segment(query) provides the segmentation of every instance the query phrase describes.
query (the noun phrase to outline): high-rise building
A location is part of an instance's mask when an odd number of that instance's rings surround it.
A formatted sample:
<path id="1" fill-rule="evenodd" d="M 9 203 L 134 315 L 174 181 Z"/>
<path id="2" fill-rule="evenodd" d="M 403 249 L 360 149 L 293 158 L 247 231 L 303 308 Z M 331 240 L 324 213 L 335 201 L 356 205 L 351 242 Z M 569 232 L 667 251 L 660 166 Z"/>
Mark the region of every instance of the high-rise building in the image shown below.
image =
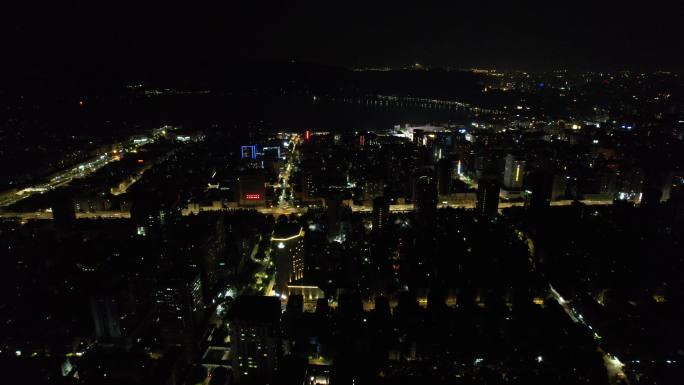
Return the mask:
<path id="1" fill-rule="evenodd" d="M 492 158 L 483 154 L 479 154 L 473 157 L 473 161 L 474 177 L 478 179 L 488 174 L 494 167 L 494 162 Z"/>
<path id="2" fill-rule="evenodd" d="M 276 266 L 276 289 L 279 294 L 288 293 L 287 289 L 289 284 L 304 278 L 305 263 L 304 258 L 304 229 L 298 224 L 288 223 L 277 223 L 271 239 L 271 244 L 272 254 L 275 260 Z"/>
<path id="3" fill-rule="evenodd" d="M 493 176 L 486 176 L 479 179 L 478 184 L 476 210 L 477 214 L 482 217 L 491 218 L 496 216 L 498 209 L 500 185 L 497 177 Z"/>
<path id="4" fill-rule="evenodd" d="M 527 190 L 528 198 L 526 204 L 530 210 L 535 211 L 543 210 L 549 207 L 550 205 L 554 180 L 552 173 L 544 171 L 535 171 L 530 174 L 528 180 L 528 192 Z"/>
<path id="5" fill-rule="evenodd" d="M 121 338 L 122 334 L 120 320 L 125 317 L 121 315 L 119 302 L 115 295 L 95 295 L 90 297 L 91 311 L 93 316 L 95 331 L 95 335 L 98 340 L 111 340 Z"/>
<path id="6" fill-rule="evenodd" d="M 438 172 L 438 192 L 440 196 L 444 196 L 449 195 L 451 191 L 452 179 L 452 170 L 453 162 L 446 158 L 444 158 L 439 160 L 437 164 Z"/>
<path id="7" fill-rule="evenodd" d="M 320 174 L 320 164 L 315 163 L 312 159 L 306 159 L 301 162 L 300 169 L 301 178 L 300 182 L 301 194 L 301 198 L 304 202 L 319 197 L 319 192 L 317 188 L 317 184 Z"/>
<path id="8" fill-rule="evenodd" d="M 213 226 L 213 230 L 203 246 L 203 255 L 200 266 L 202 271 L 202 280 L 206 298 L 213 298 L 220 286 L 219 282 L 223 280 L 227 275 L 227 270 L 225 261 L 227 249 L 228 237 L 225 215 L 218 215 L 215 226 Z"/>
<path id="9" fill-rule="evenodd" d="M 316 190 L 314 179 L 314 171 L 306 169 L 308 170 L 302 170 L 301 174 L 302 194 L 302 199 L 306 201 L 307 200 L 317 195 Z"/>
<path id="10" fill-rule="evenodd" d="M 340 234 L 341 230 L 341 220 L 343 209 L 343 198 L 341 194 L 337 193 L 331 193 L 329 197 L 326 200 L 326 206 L 327 210 L 326 214 L 327 222 L 327 236 L 329 240 L 333 240 L 337 238 Z"/>
<path id="11" fill-rule="evenodd" d="M 94 323 L 95 335 L 99 343 L 107 345 L 115 345 L 130 348 L 137 337 L 146 330 L 152 315 L 153 307 L 151 303 L 148 289 L 141 279 L 136 278 L 132 280 L 111 284 L 99 282 L 97 287 L 104 286 L 90 296 L 90 307 Z"/>
<path id="12" fill-rule="evenodd" d="M 389 200 L 384 196 L 380 196 L 373 199 L 372 226 L 373 231 L 377 233 L 385 230 L 389 223 L 389 218 L 390 210 Z"/>
<path id="13" fill-rule="evenodd" d="M 434 223 L 436 215 L 437 205 L 438 200 L 437 191 L 433 178 L 429 176 L 420 176 L 416 182 L 415 187 L 415 201 L 414 203 L 416 212 L 420 223 L 424 225 Z"/>
<path id="14" fill-rule="evenodd" d="M 184 344 L 191 339 L 204 316 L 204 305 L 201 278 L 199 272 L 174 275 L 159 283 L 155 293 L 155 299 L 157 306 L 157 315 L 156 320 L 159 324 L 162 338 L 167 345 Z"/>
<path id="15" fill-rule="evenodd" d="M 279 298 L 264 296 L 240 296 L 235 301 L 230 311 L 229 317 L 231 321 L 231 343 L 233 378 L 236 384 L 247 383 L 269 383 L 272 379 L 278 368 L 280 352 L 280 326 L 281 304 Z"/>
<path id="16" fill-rule="evenodd" d="M 503 187 L 510 190 L 518 190 L 522 188 L 523 184 L 524 177 L 525 171 L 525 161 L 517 159 L 514 155 L 508 154 L 505 159 L 505 163 L 503 183 Z"/>

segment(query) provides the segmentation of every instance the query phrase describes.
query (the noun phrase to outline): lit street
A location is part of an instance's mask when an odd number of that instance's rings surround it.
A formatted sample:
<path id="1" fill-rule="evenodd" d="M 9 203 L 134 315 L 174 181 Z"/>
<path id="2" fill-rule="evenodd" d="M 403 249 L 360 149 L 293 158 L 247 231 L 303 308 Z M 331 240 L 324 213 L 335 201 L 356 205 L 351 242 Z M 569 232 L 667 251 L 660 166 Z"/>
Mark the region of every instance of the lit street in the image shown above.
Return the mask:
<path id="1" fill-rule="evenodd" d="M 0 199 L 0 208 L 9 206 L 29 197 L 35 194 L 41 194 L 69 184 L 73 180 L 77 178 L 84 178 L 94 173 L 100 169 L 111 163 L 119 160 L 128 153 L 134 153 L 144 145 L 155 142 L 155 136 L 150 134 L 150 139 L 142 141 L 132 138 L 127 141 L 113 144 L 111 147 L 115 149 L 111 152 L 104 153 L 64 170 L 54 174 L 47 178 L 45 182 L 34 186 L 24 188 L 14 193 L 4 193 Z"/>

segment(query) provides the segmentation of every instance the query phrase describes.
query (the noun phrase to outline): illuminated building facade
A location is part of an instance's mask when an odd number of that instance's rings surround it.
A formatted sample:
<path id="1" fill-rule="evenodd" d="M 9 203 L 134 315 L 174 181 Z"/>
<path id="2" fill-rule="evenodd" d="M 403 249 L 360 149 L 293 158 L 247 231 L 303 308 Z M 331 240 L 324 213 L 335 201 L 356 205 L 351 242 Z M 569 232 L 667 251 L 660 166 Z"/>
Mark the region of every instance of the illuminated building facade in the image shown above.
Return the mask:
<path id="1" fill-rule="evenodd" d="M 265 184 L 265 176 L 260 173 L 254 173 L 256 174 L 242 175 L 237 179 L 237 199 L 240 206 L 260 206 L 265 204 L 265 197 L 266 193 Z"/>
<path id="2" fill-rule="evenodd" d="M 243 159 L 247 158 L 252 159 L 256 159 L 256 145 L 250 145 L 246 146 L 241 146 L 241 158 Z"/>
<path id="3" fill-rule="evenodd" d="M 508 154 L 505 159 L 505 165 L 503 183 L 503 187 L 507 189 L 515 190 L 519 190 L 523 187 L 523 183 L 525 171 L 525 161 L 519 160 L 512 154 Z"/>
<path id="4" fill-rule="evenodd" d="M 494 176 L 486 176 L 479 179 L 478 184 L 476 208 L 476 212 L 480 216 L 488 218 L 492 218 L 496 216 L 498 209 L 500 185 L 498 179 Z"/>
<path id="5" fill-rule="evenodd" d="M 276 291 L 279 293 L 287 293 L 288 284 L 295 282 L 304 278 L 305 263 L 304 258 L 304 229 L 296 225 L 285 223 L 283 224 L 278 224 L 271 239 L 271 248 L 276 262 Z"/>
<path id="6" fill-rule="evenodd" d="M 301 168 L 301 198 L 304 202 L 314 198 L 318 196 L 318 192 L 317 190 L 316 183 L 318 176 L 319 171 L 317 170 L 316 165 L 308 164 L 303 164 Z"/>

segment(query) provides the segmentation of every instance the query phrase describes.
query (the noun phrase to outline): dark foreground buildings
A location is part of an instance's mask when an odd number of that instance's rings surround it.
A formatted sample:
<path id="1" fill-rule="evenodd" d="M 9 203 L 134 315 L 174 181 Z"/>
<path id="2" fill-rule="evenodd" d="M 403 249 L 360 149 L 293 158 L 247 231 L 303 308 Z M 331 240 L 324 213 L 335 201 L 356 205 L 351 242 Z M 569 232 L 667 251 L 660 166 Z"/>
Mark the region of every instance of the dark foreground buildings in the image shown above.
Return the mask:
<path id="1" fill-rule="evenodd" d="M 275 297 L 251 296 L 241 296 L 234 302 L 230 316 L 232 330 L 231 339 L 233 379 L 236 383 L 245 384 L 269 383 L 274 382 L 281 358 L 280 321 L 281 311 L 279 298 Z"/>

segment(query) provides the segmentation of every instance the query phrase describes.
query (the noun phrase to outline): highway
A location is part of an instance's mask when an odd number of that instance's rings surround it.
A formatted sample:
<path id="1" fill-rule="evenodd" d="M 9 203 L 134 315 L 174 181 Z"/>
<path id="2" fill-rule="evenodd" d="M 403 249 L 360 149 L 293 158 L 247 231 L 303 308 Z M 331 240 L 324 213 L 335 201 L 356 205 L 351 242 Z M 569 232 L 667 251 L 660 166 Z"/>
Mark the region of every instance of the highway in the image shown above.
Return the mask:
<path id="1" fill-rule="evenodd" d="M 31 196 L 38 193 L 43 193 L 65 185 L 69 183 L 76 178 L 81 178 L 91 174 L 108 164 L 112 162 L 120 159 L 118 155 L 114 154 L 106 153 L 79 164 L 73 167 L 53 175 L 45 182 L 22 189 L 13 194 L 5 194 L 0 201 L 0 207 L 7 207 Z"/>
<path id="2" fill-rule="evenodd" d="M 151 134 L 143 140 L 136 137 L 132 137 L 125 141 L 113 144 L 114 150 L 96 156 L 69 168 L 56 173 L 50 176 L 45 180 L 33 186 L 26 187 L 14 193 L 5 193 L 0 196 L 0 208 L 10 206 L 35 194 L 47 192 L 68 184 L 73 180 L 77 178 L 83 178 L 95 172 L 110 163 L 120 160 L 123 154 L 130 152 L 136 152 L 141 147 L 148 144 L 153 143 L 157 138 Z"/>

